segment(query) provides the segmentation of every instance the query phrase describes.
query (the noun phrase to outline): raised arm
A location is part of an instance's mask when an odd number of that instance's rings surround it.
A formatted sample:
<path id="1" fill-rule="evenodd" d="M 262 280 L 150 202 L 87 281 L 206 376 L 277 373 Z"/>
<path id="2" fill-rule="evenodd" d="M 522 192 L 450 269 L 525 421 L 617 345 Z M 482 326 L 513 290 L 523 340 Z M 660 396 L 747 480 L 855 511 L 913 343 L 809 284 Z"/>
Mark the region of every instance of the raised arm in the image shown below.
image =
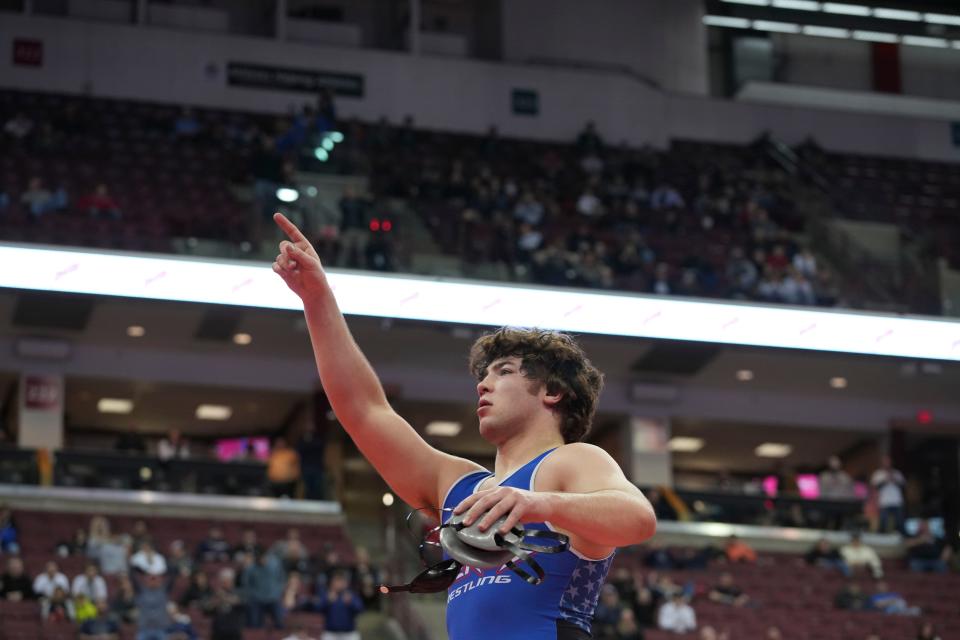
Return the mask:
<path id="1" fill-rule="evenodd" d="M 319 376 L 336 416 L 363 454 L 399 497 L 413 507 L 437 507 L 442 494 L 456 478 L 480 467 L 472 462 L 443 453 L 427 444 L 411 426 L 393 410 L 374 371 L 353 338 L 336 302 L 316 252 L 297 227 L 278 212 L 274 219 L 290 240 L 282 242 L 273 269 L 302 300 Z"/>

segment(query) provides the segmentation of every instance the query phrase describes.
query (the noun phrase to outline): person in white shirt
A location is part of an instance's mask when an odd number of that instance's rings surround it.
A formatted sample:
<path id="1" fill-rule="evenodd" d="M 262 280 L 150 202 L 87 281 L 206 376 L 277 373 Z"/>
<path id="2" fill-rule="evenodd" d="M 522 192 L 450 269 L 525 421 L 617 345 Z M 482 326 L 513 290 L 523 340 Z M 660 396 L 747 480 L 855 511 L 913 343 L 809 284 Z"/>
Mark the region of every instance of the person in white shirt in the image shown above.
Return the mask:
<path id="1" fill-rule="evenodd" d="M 871 478 L 871 485 L 877 493 L 877 500 L 880 513 L 879 531 L 883 533 L 890 531 L 890 524 L 895 532 L 901 532 L 903 523 L 904 501 L 903 488 L 905 484 L 905 479 L 901 472 L 893 468 L 890 456 L 884 455 L 881 468 L 875 471 Z"/>
<path id="2" fill-rule="evenodd" d="M 141 546 L 141 550 L 134 554 L 130 560 L 130 564 L 133 568 L 141 571 L 149 575 L 164 575 L 167 571 L 167 566 L 165 558 L 155 550 L 151 542 L 145 541 Z"/>
<path id="3" fill-rule="evenodd" d="M 189 444 L 179 430 L 174 429 L 169 432 L 168 436 L 160 440 L 158 444 L 157 454 L 160 460 L 165 462 L 174 458 L 185 459 L 190 458 Z"/>
<path id="4" fill-rule="evenodd" d="M 658 625 L 660 629 L 677 633 L 686 633 L 695 630 L 697 626 L 695 613 L 693 609 L 685 600 L 682 592 L 676 592 L 671 595 L 671 600 L 662 605 L 658 613 Z"/>
<path id="5" fill-rule="evenodd" d="M 84 573 L 76 576 L 73 581 L 71 592 L 73 597 L 84 596 L 92 602 L 97 602 L 101 600 L 106 600 L 108 596 L 106 583 L 103 577 L 99 575 L 99 570 L 96 563 L 87 563 Z"/>
<path id="6" fill-rule="evenodd" d="M 851 570 L 855 570 L 860 567 L 867 567 L 870 571 L 874 578 L 878 579 L 884 576 L 881 561 L 875 550 L 868 546 L 863 544 L 859 533 L 854 533 L 851 538 L 851 542 L 840 549 L 841 556 Z"/>
<path id="7" fill-rule="evenodd" d="M 68 594 L 70 590 L 70 585 L 67 577 L 59 571 L 59 568 L 56 562 L 50 561 L 46 563 L 45 572 L 36 577 L 33 584 L 33 590 L 41 598 L 51 598 L 54 592 L 57 587 L 61 588 Z"/>

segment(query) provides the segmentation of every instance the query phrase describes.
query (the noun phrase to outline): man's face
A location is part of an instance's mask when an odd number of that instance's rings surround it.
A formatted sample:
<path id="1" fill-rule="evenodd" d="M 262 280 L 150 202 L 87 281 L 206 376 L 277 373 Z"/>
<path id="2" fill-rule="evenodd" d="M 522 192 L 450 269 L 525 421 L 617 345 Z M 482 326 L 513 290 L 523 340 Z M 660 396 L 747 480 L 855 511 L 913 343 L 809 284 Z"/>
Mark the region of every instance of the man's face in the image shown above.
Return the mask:
<path id="1" fill-rule="evenodd" d="M 541 412 L 549 410 L 545 403 L 546 391 L 544 385 L 538 385 L 522 374 L 520 366 L 522 361 L 520 357 L 509 357 L 496 360 L 488 368 L 485 377 L 479 383 L 477 387 L 479 397 L 478 408 L 479 426 L 481 437 L 496 445 L 522 430 L 535 417 Z"/>
<path id="2" fill-rule="evenodd" d="M 18 558 L 11 558 L 8 564 L 8 572 L 13 576 L 20 576 L 23 572 L 23 565 L 22 561 Z"/>

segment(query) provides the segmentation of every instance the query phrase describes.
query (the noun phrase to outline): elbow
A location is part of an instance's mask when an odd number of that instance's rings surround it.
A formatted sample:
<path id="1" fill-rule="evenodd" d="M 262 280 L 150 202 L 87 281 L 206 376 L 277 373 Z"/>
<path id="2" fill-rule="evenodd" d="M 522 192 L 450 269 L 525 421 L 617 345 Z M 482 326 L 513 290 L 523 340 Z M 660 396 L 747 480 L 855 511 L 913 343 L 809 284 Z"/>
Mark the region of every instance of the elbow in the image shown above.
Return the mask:
<path id="1" fill-rule="evenodd" d="M 649 504 L 638 505 L 636 512 L 635 522 L 631 529 L 632 535 L 628 545 L 640 544 L 647 541 L 655 535 L 657 527 L 657 521 L 655 513 Z"/>

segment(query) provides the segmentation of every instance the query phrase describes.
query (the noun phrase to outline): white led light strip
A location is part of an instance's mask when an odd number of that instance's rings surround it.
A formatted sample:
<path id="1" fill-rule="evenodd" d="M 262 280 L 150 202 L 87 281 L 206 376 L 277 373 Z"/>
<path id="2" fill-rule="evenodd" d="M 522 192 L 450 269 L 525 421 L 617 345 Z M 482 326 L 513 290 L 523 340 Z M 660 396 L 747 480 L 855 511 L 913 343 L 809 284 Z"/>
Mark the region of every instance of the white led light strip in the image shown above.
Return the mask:
<path id="1" fill-rule="evenodd" d="M 328 274 L 340 307 L 345 314 L 490 326 L 536 326 L 582 333 L 731 344 L 960 361 L 960 322 L 953 321 L 748 304 L 720 303 L 651 296 L 476 283 L 405 276 L 388 276 L 332 271 Z M 0 244 L 0 286 L 9 288 L 174 301 L 224 304 L 261 308 L 301 310 L 300 301 L 265 264 L 107 252 L 53 249 L 26 245 Z"/>

